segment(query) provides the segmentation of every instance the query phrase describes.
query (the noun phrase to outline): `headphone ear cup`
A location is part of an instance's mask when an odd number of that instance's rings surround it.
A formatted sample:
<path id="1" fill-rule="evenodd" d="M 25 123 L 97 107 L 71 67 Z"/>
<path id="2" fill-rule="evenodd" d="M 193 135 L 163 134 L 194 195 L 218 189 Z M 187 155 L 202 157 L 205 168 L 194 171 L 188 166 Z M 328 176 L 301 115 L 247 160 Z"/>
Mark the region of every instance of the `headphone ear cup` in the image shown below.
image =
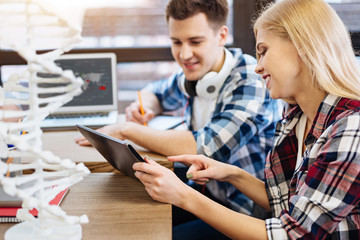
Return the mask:
<path id="1" fill-rule="evenodd" d="M 206 74 L 205 74 L 201 80 L 197 81 L 196 90 L 197 95 L 204 98 L 208 99 L 212 99 L 216 97 L 217 96 L 220 89 L 216 89 L 221 87 L 222 86 L 217 86 L 217 84 L 214 84 L 219 80 L 217 79 L 218 73 L 214 72 L 210 72 Z"/>
<path id="2" fill-rule="evenodd" d="M 219 73 L 215 72 L 209 72 L 200 79 L 196 81 L 190 81 L 186 80 L 184 73 L 178 80 L 178 84 L 179 88 L 187 97 L 191 97 L 198 96 L 207 99 L 213 99 L 217 97 L 219 93 L 220 89 L 231 72 L 236 63 L 236 61 L 230 51 L 225 48 L 225 61 L 222 68 Z"/>
<path id="3" fill-rule="evenodd" d="M 186 91 L 185 84 L 186 78 L 185 80 L 185 75 L 183 75 L 185 74 L 181 75 L 178 79 L 177 83 L 179 88 L 182 93 L 184 93 L 188 98 L 189 96 L 189 95 Z"/>
<path id="4" fill-rule="evenodd" d="M 218 73 L 216 72 L 210 72 L 204 75 L 202 79 L 198 80 L 198 82 L 196 86 L 196 91 L 198 96 L 209 100 L 214 99 L 218 96 L 220 90 L 226 80 L 230 74 L 236 63 L 236 58 L 235 60 L 232 54 L 229 50 L 225 48 L 224 50 L 225 52 L 225 60 L 223 65 L 221 69 Z"/>

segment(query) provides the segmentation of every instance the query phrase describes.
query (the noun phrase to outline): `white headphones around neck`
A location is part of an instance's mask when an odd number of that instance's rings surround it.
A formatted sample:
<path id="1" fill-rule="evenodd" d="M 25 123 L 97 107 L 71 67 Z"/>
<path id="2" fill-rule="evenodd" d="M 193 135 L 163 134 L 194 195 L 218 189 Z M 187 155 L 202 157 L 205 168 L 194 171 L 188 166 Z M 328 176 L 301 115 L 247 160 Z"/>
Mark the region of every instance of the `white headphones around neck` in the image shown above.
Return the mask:
<path id="1" fill-rule="evenodd" d="M 225 60 L 223 66 L 219 72 L 209 72 L 200 79 L 196 81 L 190 81 L 186 80 L 184 74 L 180 77 L 178 81 L 178 85 L 180 89 L 185 95 L 189 97 L 198 96 L 209 100 L 213 99 L 217 97 L 222 86 L 234 67 L 235 67 L 236 61 L 231 53 L 228 49 L 224 48 L 225 52 Z"/>

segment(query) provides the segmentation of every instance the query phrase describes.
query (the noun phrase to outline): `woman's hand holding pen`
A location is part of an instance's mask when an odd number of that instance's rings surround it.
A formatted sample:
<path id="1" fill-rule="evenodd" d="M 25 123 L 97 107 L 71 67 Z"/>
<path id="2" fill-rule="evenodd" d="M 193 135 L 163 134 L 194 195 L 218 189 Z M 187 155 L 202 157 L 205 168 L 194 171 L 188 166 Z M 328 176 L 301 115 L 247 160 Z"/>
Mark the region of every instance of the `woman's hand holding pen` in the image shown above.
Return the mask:
<path id="1" fill-rule="evenodd" d="M 147 123 L 149 121 L 155 116 L 154 112 L 149 108 L 143 108 L 144 114 L 145 115 L 142 115 L 139 102 L 134 102 L 129 105 L 129 106 L 125 108 L 126 120 L 129 121 L 135 122 L 141 124 Z"/>
<path id="2" fill-rule="evenodd" d="M 190 191 L 193 191 L 193 189 L 180 180 L 175 174 L 174 172 L 167 168 L 160 165 L 154 161 L 149 159 L 145 157 L 145 161 L 148 163 L 139 162 L 134 164 L 132 168 L 136 171 L 135 175 L 144 185 L 146 190 L 153 199 L 161 202 L 168 203 L 181 207 L 187 199 L 186 197 L 191 194 L 186 194 Z"/>

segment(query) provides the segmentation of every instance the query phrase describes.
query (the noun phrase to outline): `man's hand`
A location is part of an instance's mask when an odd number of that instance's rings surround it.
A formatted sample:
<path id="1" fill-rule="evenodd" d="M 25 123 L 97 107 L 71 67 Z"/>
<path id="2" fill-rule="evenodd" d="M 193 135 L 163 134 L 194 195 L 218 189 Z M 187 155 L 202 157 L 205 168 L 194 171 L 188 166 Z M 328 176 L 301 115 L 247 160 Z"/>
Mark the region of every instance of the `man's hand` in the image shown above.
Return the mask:
<path id="1" fill-rule="evenodd" d="M 153 111 L 149 108 L 144 108 L 144 117 L 141 113 L 140 106 L 138 102 L 134 102 L 125 108 L 126 118 L 127 121 L 130 121 L 142 124 L 149 122 L 155 115 Z"/>
<path id="2" fill-rule="evenodd" d="M 121 130 L 124 126 L 125 123 L 121 124 L 117 124 L 105 126 L 99 129 L 97 129 L 97 131 L 106 135 L 122 140 L 124 140 L 123 136 L 121 134 Z M 87 146 L 91 145 L 89 141 L 84 137 L 83 136 L 79 136 L 75 138 L 75 142 L 80 145 L 83 146 Z"/>

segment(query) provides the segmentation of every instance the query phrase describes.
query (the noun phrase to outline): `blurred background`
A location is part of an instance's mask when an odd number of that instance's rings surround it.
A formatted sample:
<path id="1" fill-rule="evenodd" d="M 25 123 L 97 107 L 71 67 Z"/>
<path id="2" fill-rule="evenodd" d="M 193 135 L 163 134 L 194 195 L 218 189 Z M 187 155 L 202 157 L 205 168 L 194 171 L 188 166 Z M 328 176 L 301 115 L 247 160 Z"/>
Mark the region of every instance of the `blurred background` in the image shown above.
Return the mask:
<path id="1" fill-rule="evenodd" d="M 143 88 L 149 82 L 169 77 L 178 67 L 171 55 L 167 24 L 165 18 L 165 10 L 168 0 L 71 0 L 62 0 L 64 4 L 72 4 L 74 8 L 82 8 L 82 13 L 77 12 L 82 19 L 82 42 L 73 49 L 71 53 L 94 52 L 116 52 L 118 62 L 117 71 L 119 98 L 119 112 L 123 112 L 125 107 L 137 97 L 136 90 Z M 228 47 L 241 47 L 245 53 L 255 55 L 255 42 L 251 26 L 251 21 L 262 6 L 273 1 L 269 0 L 228 0 L 230 10 L 228 25 L 230 32 L 227 44 Z M 338 13 L 350 31 L 352 38 L 354 49 L 360 51 L 360 0 L 327 0 Z M 0 53 L 0 66 L 7 65 L 20 65 L 25 63 L 14 51 L 2 49 Z M 1 76 L 7 74 L 2 71 Z"/>

